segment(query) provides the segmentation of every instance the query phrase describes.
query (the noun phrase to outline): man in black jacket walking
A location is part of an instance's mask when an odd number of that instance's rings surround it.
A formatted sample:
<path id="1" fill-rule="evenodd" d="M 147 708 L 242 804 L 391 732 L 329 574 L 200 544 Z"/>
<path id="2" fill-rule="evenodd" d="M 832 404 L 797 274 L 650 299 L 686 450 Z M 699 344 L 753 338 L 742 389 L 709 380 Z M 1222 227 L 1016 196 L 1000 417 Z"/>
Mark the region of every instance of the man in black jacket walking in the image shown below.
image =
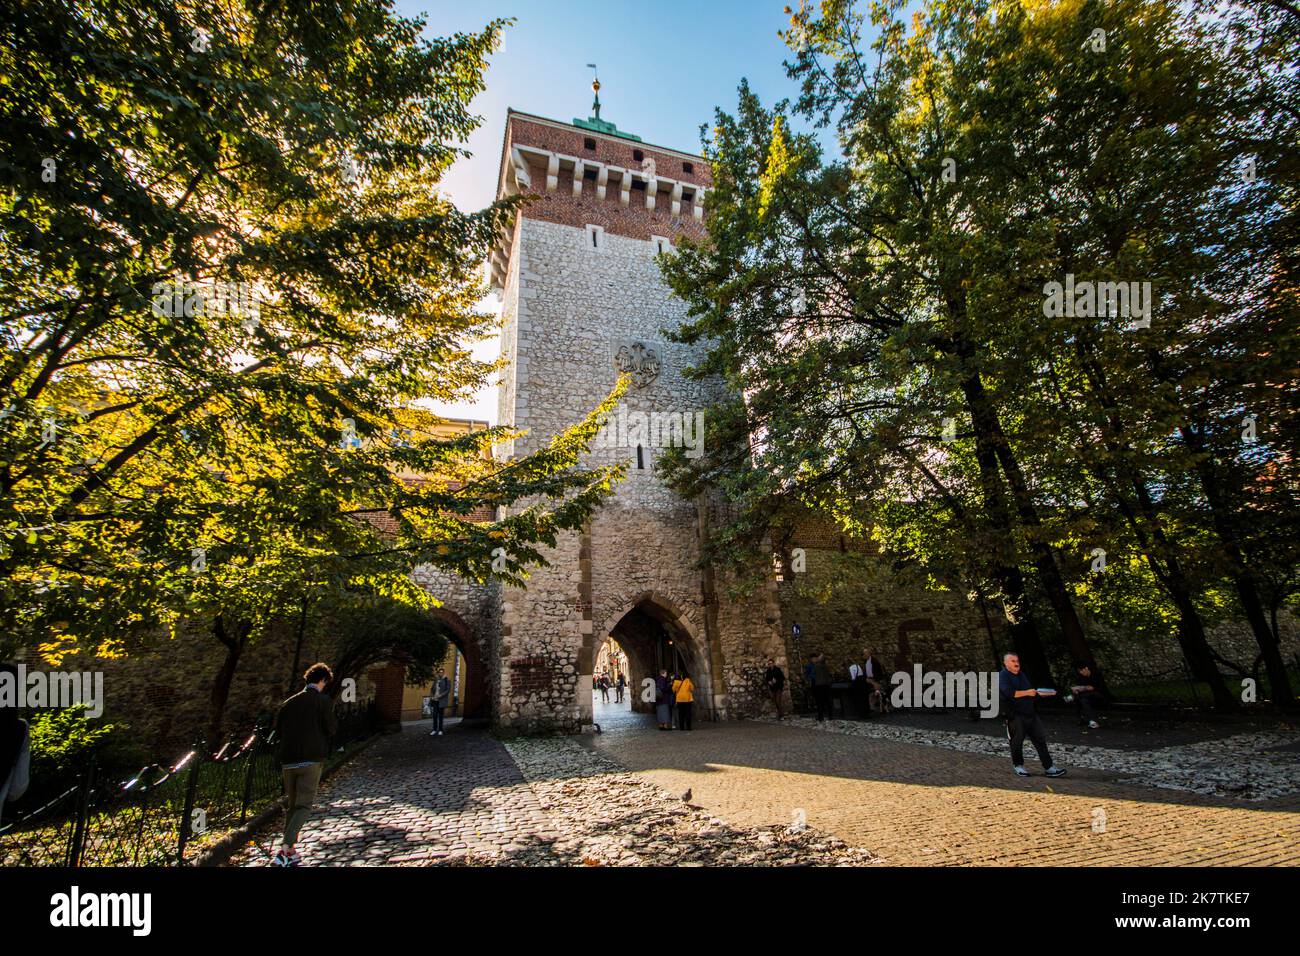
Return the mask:
<path id="1" fill-rule="evenodd" d="M 282 846 L 273 859 L 274 866 L 298 866 L 302 857 L 295 847 L 302 826 L 310 816 L 325 759 L 329 754 L 332 738 L 337 730 L 333 702 L 324 692 L 334 676 L 325 663 L 315 663 L 304 673 L 307 687 L 281 704 L 275 720 L 275 731 L 278 739 L 287 803 Z"/>

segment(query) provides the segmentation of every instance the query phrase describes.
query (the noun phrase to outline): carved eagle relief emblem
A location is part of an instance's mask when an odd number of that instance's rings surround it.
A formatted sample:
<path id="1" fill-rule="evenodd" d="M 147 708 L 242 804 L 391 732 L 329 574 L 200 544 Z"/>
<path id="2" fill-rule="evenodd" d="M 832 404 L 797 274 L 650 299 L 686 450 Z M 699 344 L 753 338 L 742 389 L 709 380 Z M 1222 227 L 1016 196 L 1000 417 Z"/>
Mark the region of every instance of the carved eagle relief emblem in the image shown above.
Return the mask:
<path id="1" fill-rule="evenodd" d="M 657 380 L 661 370 L 661 364 L 656 352 L 642 343 L 638 342 L 631 345 L 621 346 L 614 358 L 614 364 L 617 371 L 630 377 L 634 386 L 640 388 L 647 386 Z"/>

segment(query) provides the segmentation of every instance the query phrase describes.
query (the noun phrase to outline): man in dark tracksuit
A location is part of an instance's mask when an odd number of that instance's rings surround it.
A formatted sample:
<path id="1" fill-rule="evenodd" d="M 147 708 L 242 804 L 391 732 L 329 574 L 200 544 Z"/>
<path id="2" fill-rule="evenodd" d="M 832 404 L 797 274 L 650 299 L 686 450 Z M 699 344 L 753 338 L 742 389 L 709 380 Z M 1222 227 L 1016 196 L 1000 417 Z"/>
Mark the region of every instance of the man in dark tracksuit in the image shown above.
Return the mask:
<path id="1" fill-rule="evenodd" d="M 315 663 L 303 674 L 307 687 L 283 703 L 274 721 L 287 800 L 286 815 L 282 846 L 273 859 L 273 865 L 294 866 L 301 864 L 301 856 L 295 847 L 301 827 L 310 816 L 325 759 L 330 752 L 331 740 L 337 729 L 333 700 L 323 692 L 332 680 L 332 671 L 323 663 Z"/>
<path id="2" fill-rule="evenodd" d="M 783 720 L 783 703 L 785 679 L 785 675 L 774 659 L 769 659 L 767 668 L 763 677 L 764 684 L 772 700 L 776 710 L 778 720 Z"/>
<path id="3" fill-rule="evenodd" d="M 818 652 L 814 657 L 812 663 L 812 687 L 816 710 L 816 720 L 821 723 L 826 718 L 831 716 L 831 677 L 829 669 L 825 662 L 824 653 Z"/>
<path id="4" fill-rule="evenodd" d="M 1022 672 L 1018 656 L 1013 653 L 1004 654 L 1003 667 L 999 676 L 999 686 L 1003 717 L 1007 718 L 1013 769 L 1018 776 L 1030 776 L 1024 766 L 1023 745 L 1027 735 L 1032 742 L 1048 777 L 1057 777 L 1065 775 L 1066 771 L 1055 766 L 1047 747 L 1045 729 L 1034 707 L 1034 699 L 1037 695 L 1027 676 Z"/>

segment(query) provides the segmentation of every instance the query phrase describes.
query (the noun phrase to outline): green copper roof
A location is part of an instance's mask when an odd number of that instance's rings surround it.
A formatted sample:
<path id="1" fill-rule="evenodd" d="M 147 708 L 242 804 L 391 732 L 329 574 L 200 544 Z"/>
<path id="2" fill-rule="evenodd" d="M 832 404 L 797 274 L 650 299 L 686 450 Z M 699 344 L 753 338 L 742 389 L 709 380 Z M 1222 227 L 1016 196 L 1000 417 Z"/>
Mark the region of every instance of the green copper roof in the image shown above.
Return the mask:
<path id="1" fill-rule="evenodd" d="M 585 120 L 574 118 L 573 125 L 582 128 L 639 142 L 642 141 L 640 137 L 630 133 L 619 131 L 616 125 L 600 118 L 600 106 L 599 96 L 600 84 L 598 78 L 592 83 L 592 88 L 595 95 L 592 108 L 594 114 Z M 594 64 L 587 64 L 591 66 L 594 70 Z"/>
<path id="2" fill-rule="evenodd" d="M 573 125 L 578 127 L 605 134 L 640 142 L 642 137 L 624 131 L 620 131 L 615 124 L 603 120 L 598 117 L 594 116 L 585 120 L 577 118 L 573 118 Z"/>

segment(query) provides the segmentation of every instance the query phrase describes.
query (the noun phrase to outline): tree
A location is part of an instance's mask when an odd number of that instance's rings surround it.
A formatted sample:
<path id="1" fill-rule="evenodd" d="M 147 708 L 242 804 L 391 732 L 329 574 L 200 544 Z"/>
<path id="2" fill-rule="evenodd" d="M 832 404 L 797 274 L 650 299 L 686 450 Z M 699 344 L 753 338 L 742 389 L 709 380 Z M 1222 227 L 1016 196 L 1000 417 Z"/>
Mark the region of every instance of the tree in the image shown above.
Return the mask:
<path id="1" fill-rule="evenodd" d="M 1278 294 L 1261 294 L 1260 276 L 1279 275 L 1288 250 L 1277 210 L 1287 208 L 1280 150 L 1271 147 L 1261 183 L 1243 190 L 1233 172 L 1245 144 L 1261 145 L 1262 90 L 1294 82 L 1294 71 L 1278 70 L 1253 87 L 1243 80 L 1245 53 L 1221 54 L 1224 26 L 1199 22 L 1171 3 L 930 3 L 915 16 L 910 34 L 892 2 L 869 6 L 876 39 L 864 46 L 865 16 L 846 1 L 792 14 L 790 73 L 804 84 L 794 115 L 838 131 L 843 161 L 824 162 L 815 137 L 791 135 L 787 104 L 766 112 L 743 84 L 736 118 L 720 114 L 708 147 L 716 182 L 707 244 L 683 247 L 666 272 L 694 316 L 682 338 L 715 342 L 705 368 L 725 375 L 745 398 L 745 413 L 719 419 L 747 452 L 724 463 L 679 464 L 678 480 L 727 486 L 756 524 L 785 496 L 870 523 L 923 562 L 946 553 L 957 527 L 971 542 L 971 561 L 943 563 L 993 584 L 1004 600 L 1018 649 L 1041 667 L 1041 645 L 1028 609 L 1026 569 L 1050 604 L 1072 656 L 1091 657 L 1074 604 L 1088 577 L 1081 549 L 1120 541 L 1139 550 L 1172 607 L 1179 643 L 1196 676 L 1210 683 L 1218 707 L 1233 707 L 1202 623 L 1205 593 L 1226 570 L 1247 602 L 1248 550 L 1232 546 L 1247 499 L 1216 501 L 1206 477 L 1230 473 L 1256 508 L 1261 474 L 1288 466 L 1277 442 L 1262 448 L 1253 469 L 1228 424 L 1251 392 L 1269 392 L 1294 351 L 1265 344 L 1280 331 Z M 1160 323 L 1137 333 L 1115 309 L 1050 311 L 1044 294 L 1074 272 L 1094 283 L 1149 278 L 1163 295 Z M 1279 657 L 1261 642 L 1280 701 L 1289 697 Z M 1217 437 L 1218 450 L 1189 440 L 1202 432 Z M 1264 267 L 1244 274 L 1240 266 L 1254 255 Z M 1286 495 L 1267 499 L 1286 512 Z"/>
<path id="2" fill-rule="evenodd" d="M 492 22 L 483 32 L 425 41 L 422 21 L 398 17 L 379 0 L 284 5 L 253 0 L 220 6 L 144 0 L 133 3 L 26 3 L 1 26 L 0 309 L 8 333 L 0 366 L 0 581 L 2 631 L 51 660 L 72 646 L 121 647 L 124 636 L 200 616 L 229 653 L 214 687 L 211 733 L 219 730 L 224 691 L 246 643 L 321 587 L 352 586 L 416 607 L 423 599 L 409 577 L 414 565 L 428 562 L 469 577 L 519 580 L 561 530 L 581 527 L 617 472 L 576 467 L 602 409 L 526 459 L 500 463 L 484 452 L 511 434 L 500 428 L 445 441 L 420 424 L 419 402 L 469 395 L 496 369 L 469 354 L 473 341 L 491 331 L 493 317 L 478 310 L 485 253 L 516 211 L 517 199 L 462 214 L 436 188 L 477 120 L 467 109 L 505 22 Z M 474 523 L 473 512 L 527 503 L 499 521 Z M 379 512 L 391 520 L 384 534 L 363 516 Z"/>
<path id="3" fill-rule="evenodd" d="M 336 694 L 345 679 L 358 678 L 369 666 L 389 661 L 398 661 L 405 665 L 406 683 L 429 686 L 435 669 L 444 660 L 449 643 L 446 627 L 432 614 L 400 602 L 381 599 L 360 604 L 342 605 L 330 612 L 331 632 L 337 635 L 339 651 L 334 665 L 335 683 L 331 691 Z"/>

